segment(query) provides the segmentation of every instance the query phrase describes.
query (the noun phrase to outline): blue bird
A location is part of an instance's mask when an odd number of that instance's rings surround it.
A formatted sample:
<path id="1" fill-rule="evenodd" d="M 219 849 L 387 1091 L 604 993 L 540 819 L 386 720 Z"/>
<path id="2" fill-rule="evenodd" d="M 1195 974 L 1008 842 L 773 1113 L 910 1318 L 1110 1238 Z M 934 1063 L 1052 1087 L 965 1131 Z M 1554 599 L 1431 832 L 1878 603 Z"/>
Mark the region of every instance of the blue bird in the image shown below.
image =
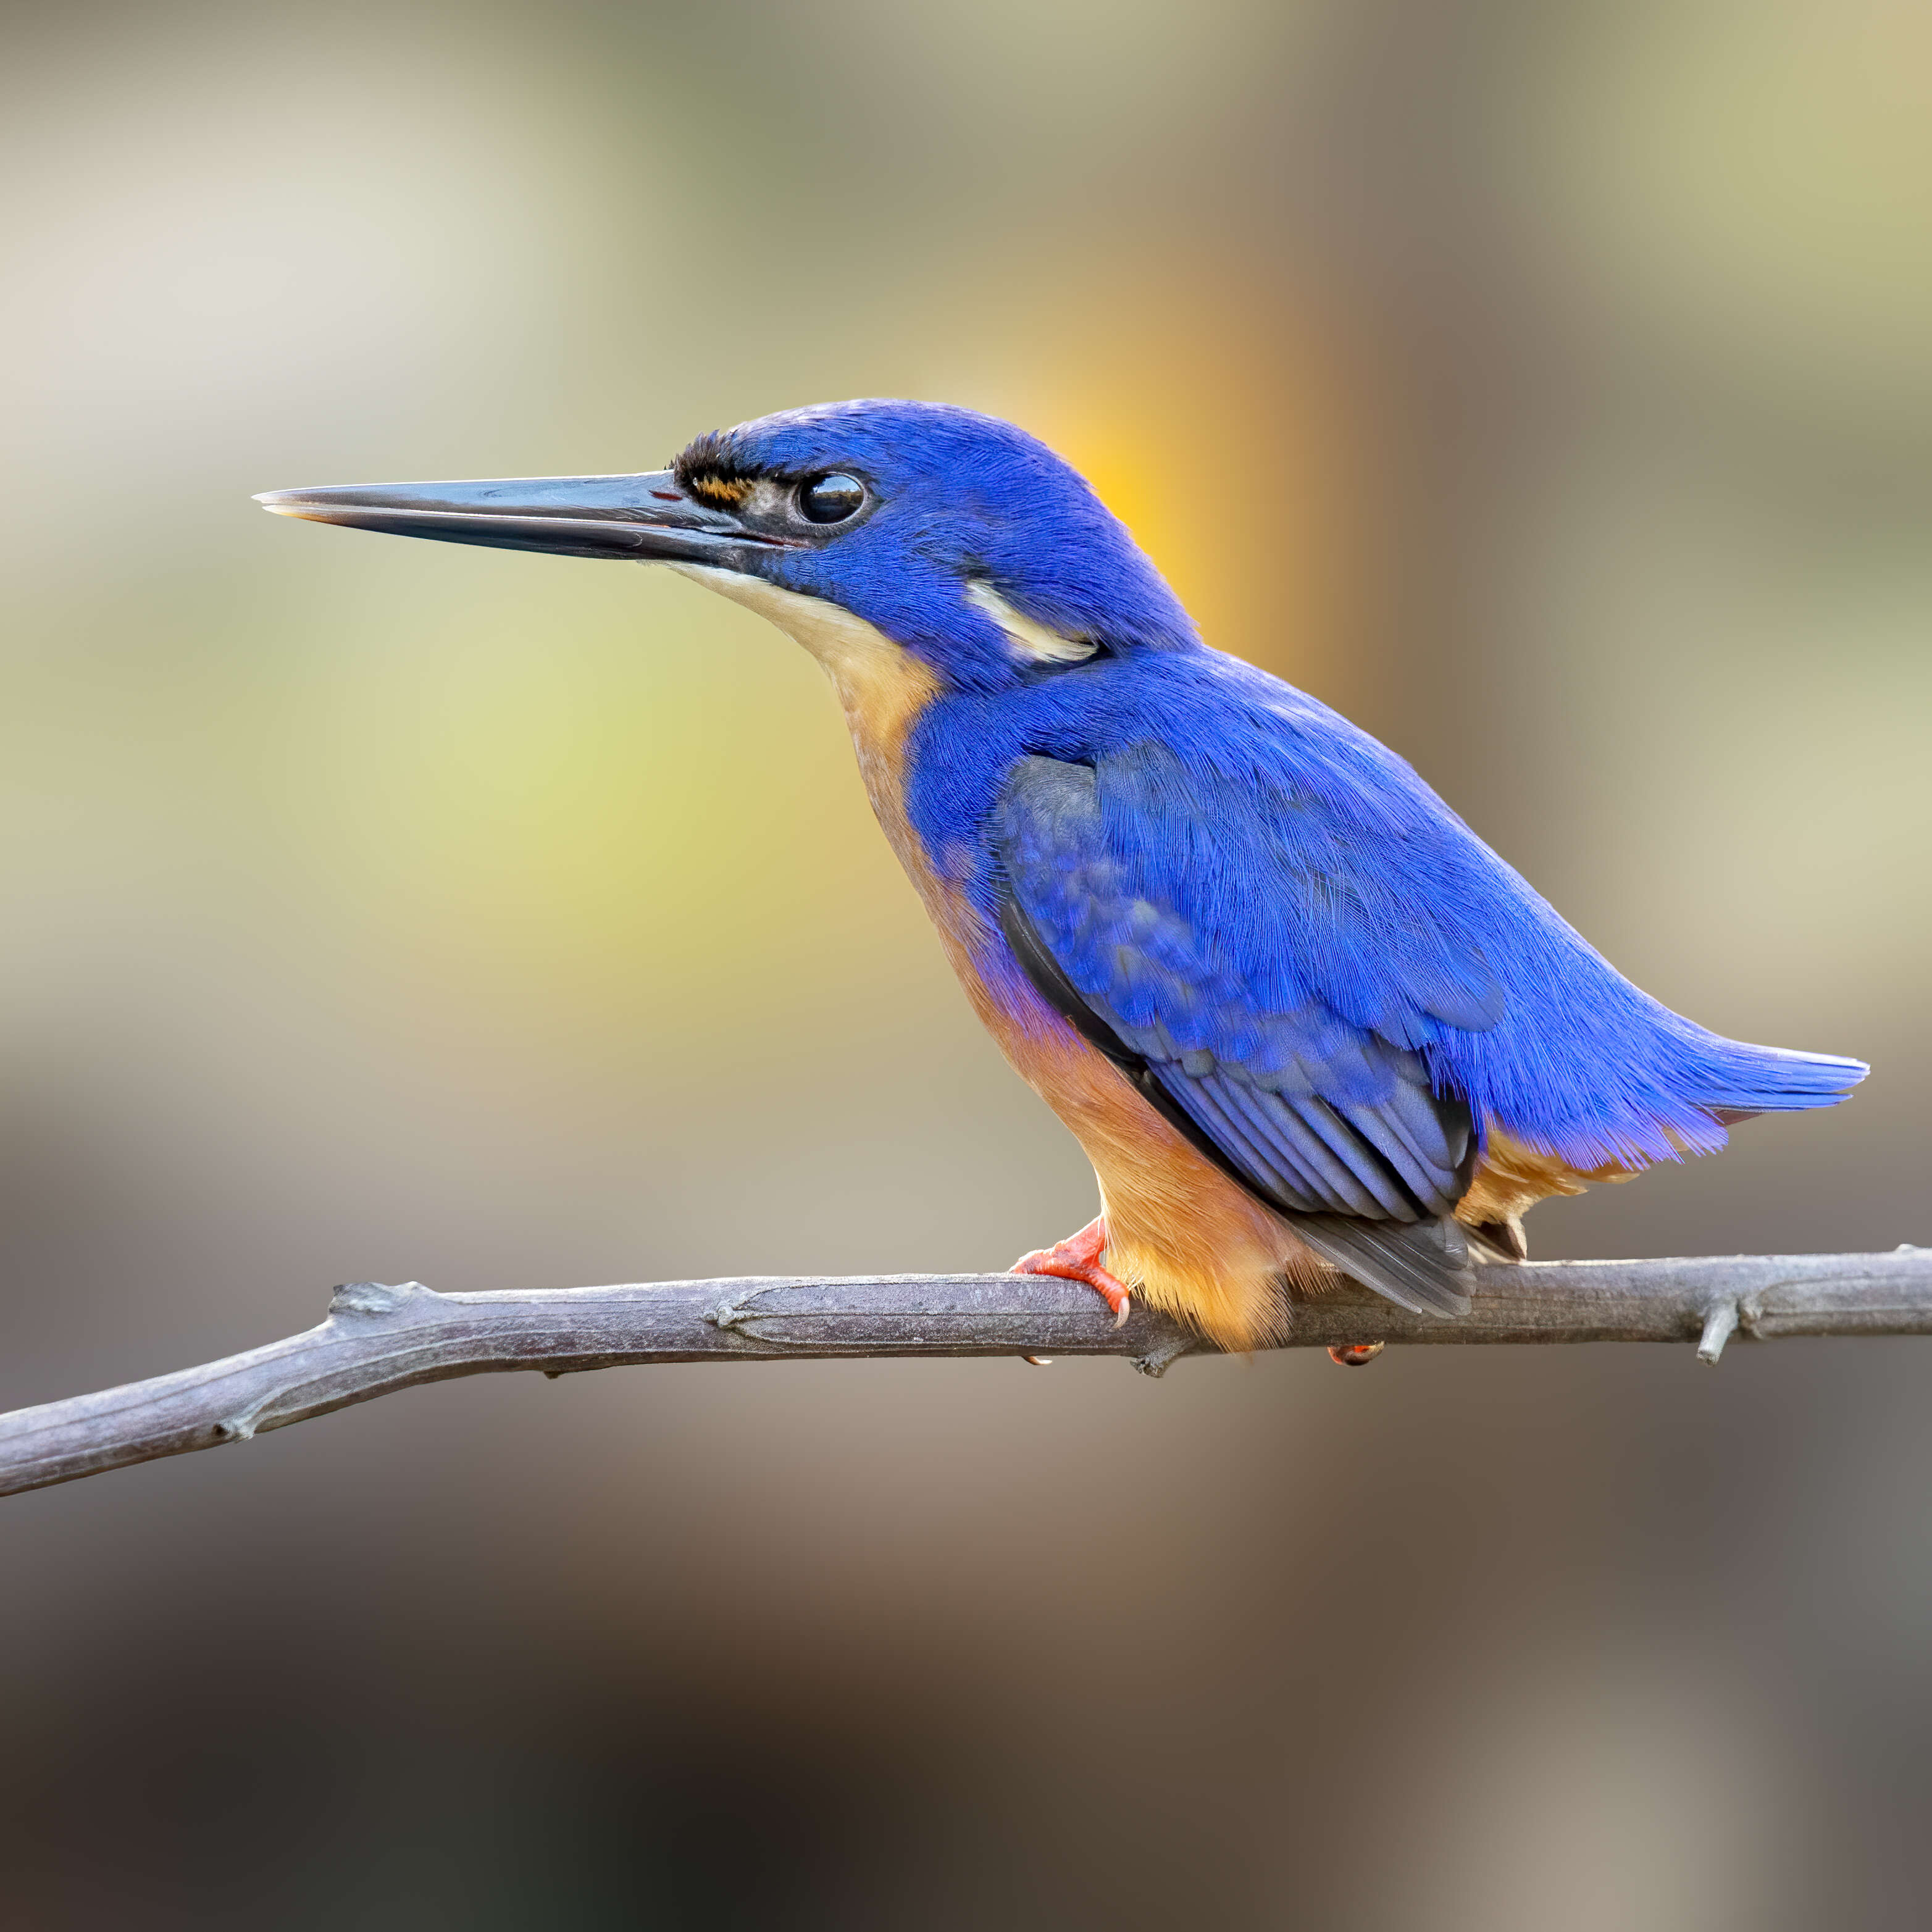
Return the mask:
<path id="1" fill-rule="evenodd" d="M 818 658 L 844 707 L 870 800 L 981 1021 L 1082 1143 L 1097 1172 L 1102 1213 L 1087 1229 L 1018 1266 L 1088 1282 L 1124 1318 L 1133 1292 L 1232 1348 L 1282 1334 L 1293 1304 L 1337 1269 L 1409 1310 L 1464 1312 L 1474 1259 L 1522 1256 L 1522 1214 L 1536 1201 L 1722 1145 L 1740 1118 L 1833 1104 L 1866 1073 L 1861 1062 L 1733 1042 L 1681 1018 L 1620 976 L 1396 755 L 1312 697 L 1206 644 L 1155 568 L 1077 472 L 1018 428 L 963 408 L 868 400 L 787 412 L 698 438 L 662 472 L 626 476 L 302 489 L 258 499 L 278 514 L 446 541 L 663 563 L 766 616 Z"/>

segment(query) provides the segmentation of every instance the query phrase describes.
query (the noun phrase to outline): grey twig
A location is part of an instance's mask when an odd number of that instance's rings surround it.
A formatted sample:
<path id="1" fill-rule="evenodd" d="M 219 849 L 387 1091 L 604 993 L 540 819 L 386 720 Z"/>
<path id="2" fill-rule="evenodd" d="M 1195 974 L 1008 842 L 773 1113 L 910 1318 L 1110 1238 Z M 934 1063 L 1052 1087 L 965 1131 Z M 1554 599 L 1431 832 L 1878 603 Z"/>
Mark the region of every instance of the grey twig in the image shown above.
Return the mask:
<path id="1" fill-rule="evenodd" d="M 1743 1310 L 1740 1300 L 1732 1293 L 1721 1293 L 1707 1308 L 1697 1351 L 1698 1360 L 1709 1366 L 1718 1363 L 1727 1342 L 1739 1327 Z"/>
<path id="2" fill-rule="evenodd" d="M 552 1376 L 628 1364 L 853 1357 L 1124 1355 L 1150 1376 L 1206 1345 L 1168 1318 L 1139 1305 L 1123 1328 L 1088 1289 L 1048 1277 L 997 1275 L 727 1280 L 512 1292 L 438 1294 L 418 1284 L 357 1283 L 336 1289 L 327 1317 L 316 1328 L 204 1366 L 0 1416 L 0 1495 L 58 1483 L 136 1462 L 233 1442 L 421 1383 L 488 1372 L 538 1370 Z M 1730 1338 L 1932 1334 L 1932 1250 L 1903 1248 L 1892 1253 L 1536 1263 L 1482 1269 L 1469 1316 L 1453 1322 L 1409 1315 L 1338 1278 L 1333 1292 L 1298 1306 L 1288 1346 L 1636 1341 L 1696 1342 L 1700 1360 L 1714 1363 Z"/>

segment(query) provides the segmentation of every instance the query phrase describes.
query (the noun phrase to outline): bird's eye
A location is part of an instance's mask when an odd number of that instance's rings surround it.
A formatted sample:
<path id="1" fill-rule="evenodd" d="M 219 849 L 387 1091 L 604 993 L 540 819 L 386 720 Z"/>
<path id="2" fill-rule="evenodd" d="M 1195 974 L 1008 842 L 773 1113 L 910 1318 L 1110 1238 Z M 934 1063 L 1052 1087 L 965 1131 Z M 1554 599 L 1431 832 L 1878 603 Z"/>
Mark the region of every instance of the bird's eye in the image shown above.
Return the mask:
<path id="1" fill-rule="evenodd" d="M 865 488 L 857 478 L 845 473 L 835 472 L 814 478 L 800 486 L 796 498 L 800 511 L 806 519 L 815 524 L 827 525 L 844 521 L 856 513 L 865 501 Z"/>

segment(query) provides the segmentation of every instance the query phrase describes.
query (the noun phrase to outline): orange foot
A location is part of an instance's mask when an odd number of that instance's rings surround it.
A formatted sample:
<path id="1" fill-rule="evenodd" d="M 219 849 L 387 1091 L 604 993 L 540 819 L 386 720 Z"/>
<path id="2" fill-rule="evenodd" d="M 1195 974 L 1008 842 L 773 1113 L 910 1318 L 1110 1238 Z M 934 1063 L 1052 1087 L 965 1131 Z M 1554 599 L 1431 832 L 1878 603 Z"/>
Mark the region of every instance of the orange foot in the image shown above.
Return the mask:
<path id="1" fill-rule="evenodd" d="M 1100 1216 L 1078 1233 L 1048 1249 L 1030 1252 L 1016 1262 L 1011 1272 L 1055 1276 L 1083 1282 L 1100 1294 L 1114 1313 L 1116 1328 L 1125 1324 L 1132 1310 L 1129 1288 L 1101 1264 L 1108 1239 L 1104 1216 Z"/>
<path id="2" fill-rule="evenodd" d="M 1337 1364 L 1352 1366 L 1364 1365 L 1376 1358 L 1385 1346 L 1382 1341 L 1332 1346 L 1328 1350 L 1331 1360 Z"/>

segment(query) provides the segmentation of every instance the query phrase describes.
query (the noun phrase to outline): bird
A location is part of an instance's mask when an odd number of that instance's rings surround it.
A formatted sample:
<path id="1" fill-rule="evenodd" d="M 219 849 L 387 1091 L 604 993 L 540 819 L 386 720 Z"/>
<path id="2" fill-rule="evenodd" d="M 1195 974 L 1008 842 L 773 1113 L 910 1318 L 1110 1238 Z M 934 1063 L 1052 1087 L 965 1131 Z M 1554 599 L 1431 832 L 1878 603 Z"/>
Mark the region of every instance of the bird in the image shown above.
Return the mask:
<path id="1" fill-rule="evenodd" d="M 947 403 L 872 398 L 790 410 L 698 436 L 664 470 L 621 475 L 323 487 L 268 492 L 255 500 L 277 514 L 440 541 L 663 565 L 766 618 L 817 658 L 837 694 L 872 806 L 980 1022 L 1081 1144 L 1096 1174 L 1101 1212 L 1078 1233 L 1021 1258 L 1017 1270 L 1084 1283 L 1124 1322 L 1137 1295 L 1227 1351 L 1246 1351 L 1286 1337 L 1298 1301 L 1334 1291 L 1338 1273 L 1417 1316 L 1463 1316 L 1479 1264 L 1527 1258 L 1522 1216 L 1536 1202 L 1722 1147 L 1740 1119 L 1837 1103 L 1869 1070 L 1862 1061 L 1732 1041 L 1680 1016 L 1621 975 L 1397 754 L 1316 698 L 1206 641 L 1155 565 L 1074 467 L 1022 428 Z M 1358 1363 L 1379 1344 L 1330 1351 Z"/>

